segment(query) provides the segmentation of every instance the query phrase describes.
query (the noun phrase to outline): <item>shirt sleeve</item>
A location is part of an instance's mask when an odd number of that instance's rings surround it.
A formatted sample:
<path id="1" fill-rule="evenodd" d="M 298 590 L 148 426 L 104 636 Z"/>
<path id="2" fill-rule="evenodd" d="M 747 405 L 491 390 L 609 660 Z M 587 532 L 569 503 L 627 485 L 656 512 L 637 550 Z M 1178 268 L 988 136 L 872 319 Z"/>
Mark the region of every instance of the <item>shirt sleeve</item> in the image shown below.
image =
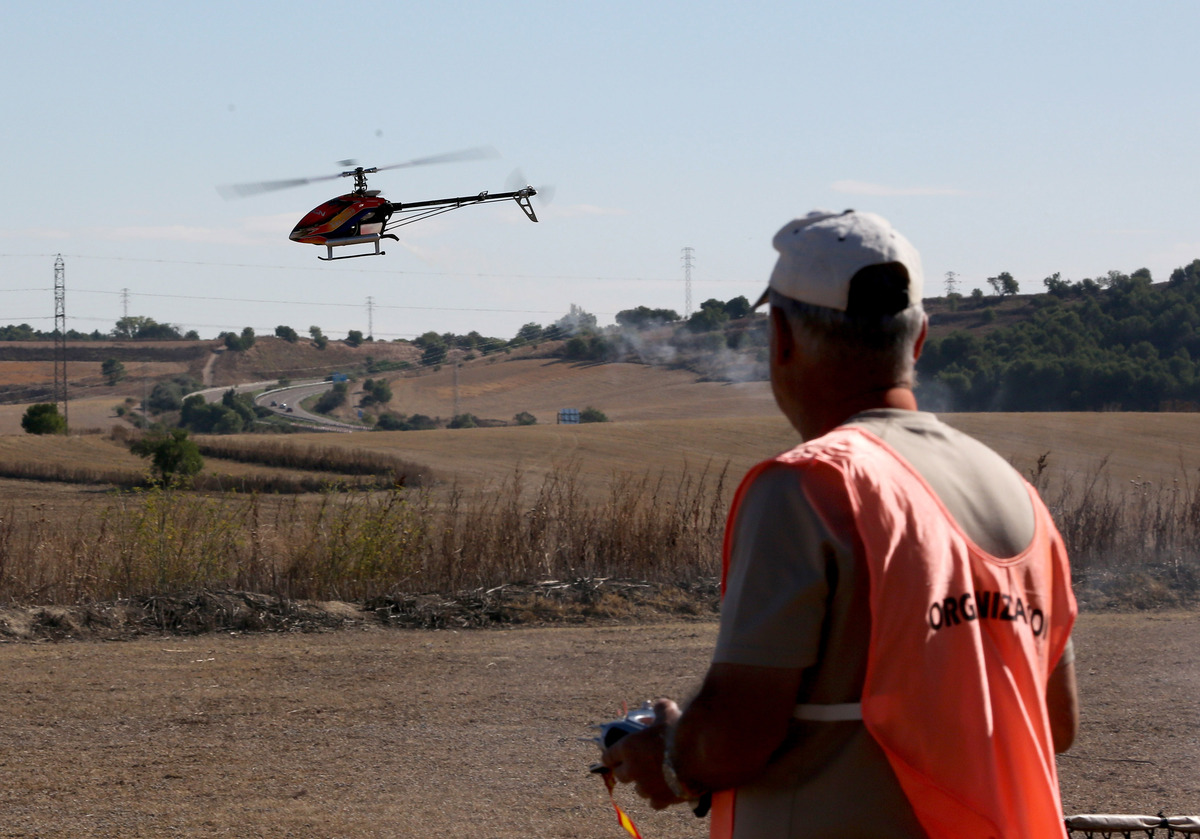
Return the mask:
<path id="1" fill-rule="evenodd" d="M 805 669 L 817 662 L 830 587 L 830 567 L 834 562 L 831 535 L 805 495 L 799 470 L 781 465 L 765 468 L 745 492 L 735 518 L 728 573 L 713 663 Z"/>

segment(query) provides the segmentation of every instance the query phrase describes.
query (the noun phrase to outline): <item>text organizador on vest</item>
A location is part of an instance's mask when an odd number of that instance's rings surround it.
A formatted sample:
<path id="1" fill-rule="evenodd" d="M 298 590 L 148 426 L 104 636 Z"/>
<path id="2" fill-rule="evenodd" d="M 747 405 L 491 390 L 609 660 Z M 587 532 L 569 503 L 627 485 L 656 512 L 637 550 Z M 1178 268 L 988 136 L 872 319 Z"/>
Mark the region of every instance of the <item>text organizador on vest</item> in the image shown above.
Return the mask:
<path id="1" fill-rule="evenodd" d="M 928 609 L 929 626 L 935 631 L 979 619 L 988 619 L 1023 622 L 1030 627 L 1035 637 L 1039 636 L 1046 630 L 1043 610 L 1026 606 L 1020 596 L 1015 597 L 998 591 L 975 591 L 933 602 Z"/>

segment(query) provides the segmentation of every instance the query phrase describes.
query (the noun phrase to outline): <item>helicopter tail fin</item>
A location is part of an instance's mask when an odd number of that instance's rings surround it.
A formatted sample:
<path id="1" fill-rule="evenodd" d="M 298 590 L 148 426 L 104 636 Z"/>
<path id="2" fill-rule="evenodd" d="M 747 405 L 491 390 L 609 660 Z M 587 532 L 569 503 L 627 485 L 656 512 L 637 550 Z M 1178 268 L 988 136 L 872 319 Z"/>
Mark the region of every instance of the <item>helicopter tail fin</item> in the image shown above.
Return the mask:
<path id="1" fill-rule="evenodd" d="M 539 222 L 537 217 L 530 201 L 530 197 L 538 193 L 533 187 L 528 186 L 523 189 L 517 191 L 514 195 L 514 200 L 532 222 Z"/>

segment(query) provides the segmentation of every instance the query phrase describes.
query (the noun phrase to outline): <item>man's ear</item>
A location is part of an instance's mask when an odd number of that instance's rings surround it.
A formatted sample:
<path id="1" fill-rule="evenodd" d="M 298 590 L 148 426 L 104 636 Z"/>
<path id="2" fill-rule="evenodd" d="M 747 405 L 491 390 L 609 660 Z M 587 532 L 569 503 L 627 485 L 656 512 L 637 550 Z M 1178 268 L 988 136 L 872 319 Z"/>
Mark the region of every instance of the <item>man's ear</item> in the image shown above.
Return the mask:
<path id="1" fill-rule="evenodd" d="M 772 333 L 772 338 L 770 342 L 771 354 L 771 362 L 775 364 L 786 364 L 793 356 L 796 349 L 795 338 L 792 332 L 790 324 L 784 312 L 779 308 L 772 306 L 769 313 Z"/>

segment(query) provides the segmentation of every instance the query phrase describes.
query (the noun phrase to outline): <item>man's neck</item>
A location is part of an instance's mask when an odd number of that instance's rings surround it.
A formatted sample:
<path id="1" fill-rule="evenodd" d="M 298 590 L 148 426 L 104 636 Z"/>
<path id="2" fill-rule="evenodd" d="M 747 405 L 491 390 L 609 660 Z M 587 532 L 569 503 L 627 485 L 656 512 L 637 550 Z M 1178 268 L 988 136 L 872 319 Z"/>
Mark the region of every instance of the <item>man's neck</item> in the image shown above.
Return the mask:
<path id="1" fill-rule="evenodd" d="M 817 409 L 807 413 L 805 425 L 800 430 L 806 441 L 827 433 L 856 415 L 870 410 L 893 409 L 915 411 L 919 409 L 912 389 L 904 387 L 886 387 L 878 389 L 851 393 L 831 402 L 822 402 Z"/>

